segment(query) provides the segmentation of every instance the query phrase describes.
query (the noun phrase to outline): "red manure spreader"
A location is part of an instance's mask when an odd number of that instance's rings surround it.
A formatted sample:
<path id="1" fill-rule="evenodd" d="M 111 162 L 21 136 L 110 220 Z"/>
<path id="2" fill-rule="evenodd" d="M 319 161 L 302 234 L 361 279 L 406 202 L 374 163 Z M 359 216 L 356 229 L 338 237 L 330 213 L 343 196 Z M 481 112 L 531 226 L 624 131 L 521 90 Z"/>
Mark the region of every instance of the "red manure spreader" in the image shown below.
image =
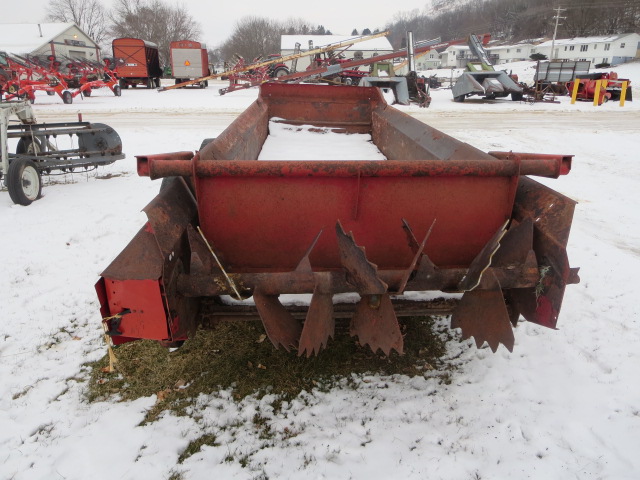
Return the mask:
<path id="1" fill-rule="evenodd" d="M 151 339 L 176 347 L 193 335 L 201 322 L 200 305 L 213 303 L 213 313 L 225 318 L 240 312 L 258 315 L 272 344 L 309 356 L 319 353 L 334 335 L 336 317 L 350 316 L 350 332 L 358 342 L 384 354 L 403 351 L 403 335 L 397 317 L 426 310 L 435 291 L 461 293 L 451 312 L 451 326 L 495 351 L 501 342 L 510 351 L 514 345 L 513 326 L 522 314 L 525 319 L 555 329 L 566 285 L 579 282 L 578 269 L 569 266 L 566 248 L 576 202 L 530 178 L 536 176 L 556 178 L 570 172 L 572 155 L 484 152 L 447 135 L 388 105 L 376 87 L 263 83 L 258 99 L 215 139 L 204 142 L 199 151 L 137 156 L 138 174 L 164 180 L 158 196 L 144 209 L 149 220 L 103 273 L 96 286 L 105 328 L 115 345 L 138 339 Z M 338 159 L 320 159 L 323 152 L 335 146 L 294 150 L 293 141 L 276 148 L 276 158 L 262 159 L 267 146 L 283 129 L 336 142 L 334 138 L 368 138 L 367 145 L 377 147 L 379 158 L 371 159 L 350 148 L 337 147 Z M 278 299 L 282 294 L 308 294 L 308 308 L 302 313 Z M 254 300 L 238 304 L 227 297 Z"/>

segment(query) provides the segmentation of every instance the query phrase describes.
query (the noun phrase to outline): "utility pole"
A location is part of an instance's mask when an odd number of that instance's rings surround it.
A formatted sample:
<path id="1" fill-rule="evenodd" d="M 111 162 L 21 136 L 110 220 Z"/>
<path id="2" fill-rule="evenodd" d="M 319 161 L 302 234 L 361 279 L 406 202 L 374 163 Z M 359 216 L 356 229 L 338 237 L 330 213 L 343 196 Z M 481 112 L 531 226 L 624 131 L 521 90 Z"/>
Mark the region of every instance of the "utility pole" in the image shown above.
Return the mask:
<path id="1" fill-rule="evenodd" d="M 556 37 L 560 19 L 566 19 L 566 17 L 560 17 L 560 13 L 566 11 L 566 9 L 562 9 L 560 6 L 553 10 L 556 10 L 555 20 L 556 20 L 555 25 L 554 31 L 551 48 L 551 53 L 549 57 L 549 61 L 553 60 L 554 54 L 554 50 Z"/>

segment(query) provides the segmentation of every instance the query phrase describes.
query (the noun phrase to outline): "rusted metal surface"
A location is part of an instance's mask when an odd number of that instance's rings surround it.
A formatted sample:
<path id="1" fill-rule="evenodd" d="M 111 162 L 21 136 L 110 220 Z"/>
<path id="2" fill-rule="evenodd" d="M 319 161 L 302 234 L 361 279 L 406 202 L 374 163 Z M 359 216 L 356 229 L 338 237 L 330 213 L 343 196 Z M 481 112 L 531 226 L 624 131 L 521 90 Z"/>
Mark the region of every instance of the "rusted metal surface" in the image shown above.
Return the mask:
<path id="1" fill-rule="evenodd" d="M 388 294 L 382 294 L 379 300 L 374 300 L 369 296 L 364 296 L 358 304 L 350 325 L 350 335 L 358 337 L 358 340 L 361 345 L 369 345 L 374 352 L 381 350 L 385 355 L 389 355 L 393 349 L 402 355 L 403 351 L 403 340 L 399 325 L 396 316 L 395 311 Z M 371 305 L 377 303 L 377 307 Z"/>
<path id="2" fill-rule="evenodd" d="M 492 272 L 487 272 L 483 277 L 483 287 L 464 293 L 460 304 L 453 312 L 451 322 L 451 328 L 461 328 L 463 339 L 473 337 L 479 349 L 484 342 L 488 343 L 494 353 L 501 342 L 511 352 L 515 341 L 509 316 L 500 284 Z"/>
<path id="3" fill-rule="evenodd" d="M 344 270 L 326 272 L 314 272 L 312 277 L 292 272 L 236 273 L 230 274 L 244 292 L 251 292 L 258 284 L 267 294 L 313 294 L 318 275 L 329 275 L 332 292 L 337 293 L 354 292 L 354 286 L 348 282 Z M 184 296 L 202 297 L 222 295 L 233 295 L 233 291 L 226 283 L 223 274 L 214 275 L 186 274 L 178 277 L 178 289 Z M 417 275 L 406 283 L 405 291 L 427 291 L 432 290 L 457 291 L 457 286 L 467 272 L 467 268 L 441 268 L 435 273 L 428 276 Z M 501 268 L 490 267 L 506 288 L 523 288 L 535 286 L 540 278 L 537 266 L 532 268 L 524 265 Z M 378 270 L 378 274 L 382 281 L 389 285 L 389 292 L 398 291 L 405 275 L 405 270 Z M 424 263 L 423 255 L 420 265 Z"/>
<path id="4" fill-rule="evenodd" d="M 232 160 L 211 162 L 201 161 L 202 157 L 183 159 L 173 158 L 170 153 L 166 159 L 161 156 L 138 157 L 140 175 L 149 176 L 153 179 L 175 176 L 190 176 L 194 170 L 198 178 L 214 177 L 218 178 L 235 177 L 335 177 L 340 178 L 361 177 L 510 177 L 520 175 L 527 175 L 556 178 L 564 169 L 561 158 L 557 157 L 537 160 L 531 159 L 518 160 L 513 157 L 500 160 L 441 160 L 419 161 L 333 161 L 329 162 L 309 161 L 271 161 L 267 162 L 246 160 L 241 162 Z"/>
<path id="5" fill-rule="evenodd" d="M 243 299 L 252 296 L 256 307 L 218 307 L 217 319 L 258 314 L 272 343 L 302 355 L 313 356 L 326 347 L 335 330 L 335 317 L 351 316 L 350 333 L 375 351 L 403 353 L 403 341 L 397 316 L 406 310 L 391 294 L 406 292 L 444 291 L 464 293 L 452 316 L 452 328 L 461 328 L 463 338 L 473 337 L 479 347 L 486 341 L 495 352 L 501 342 L 511 351 L 514 341 L 512 326 L 521 314 L 528 320 L 554 328 L 567 284 L 578 282 L 577 271 L 569 266 L 566 248 L 575 202 L 524 176 L 537 175 L 554 178 L 570 172 L 572 156 L 509 152 L 483 152 L 434 129 L 386 105 L 377 89 L 303 85 L 265 84 L 258 100 L 234 121 L 230 127 L 199 151 L 137 157 L 139 174 L 154 177 L 184 177 L 146 209 L 150 222 L 105 272 L 97 288 L 102 307 L 110 331 L 118 343 L 137 338 L 155 338 L 166 342 L 188 338 L 195 327 L 200 299 L 234 294 L 224 268 Z M 288 161 L 256 161 L 272 120 L 298 125 L 317 125 L 345 133 L 369 133 L 388 160 Z M 281 305 L 279 294 L 312 294 L 310 306 L 301 311 Z M 334 294 L 358 292 L 361 300 L 348 311 L 334 304 Z M 426 310 L 420 301 L 408 309 L 419 313 Z M 212 261 L 210 250 L 215 251 L 218 262 Z"/>

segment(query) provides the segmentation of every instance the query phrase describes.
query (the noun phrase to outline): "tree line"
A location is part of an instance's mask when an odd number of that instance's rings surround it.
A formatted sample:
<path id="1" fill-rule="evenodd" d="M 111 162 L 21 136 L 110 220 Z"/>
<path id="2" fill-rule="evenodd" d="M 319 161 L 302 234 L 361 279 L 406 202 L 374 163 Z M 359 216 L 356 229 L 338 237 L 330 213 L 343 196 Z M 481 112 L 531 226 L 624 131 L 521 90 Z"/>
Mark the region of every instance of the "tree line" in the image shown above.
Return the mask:
<path id="1" fill-rule="evenodd" d="M 385 28 L 390 31 L 389 39 L 395 48 L 401 48 L 407 31 L 413 31 L 415 39 L 426 40 L 440 37 L 443 41 L 464 37 L 472 33 L 492 33 L 492 38 L 512 42 L 553 36 L 557 12 L 556 8 L 560 7 L 557 37 L 562 38 L 630 33 L 640 31 L 640 2 L 636 0 L 564 0 L 559 5 L 558 0 L 473 0 L 436 16 L 429 12 L 416 10 L 397 13 Z"/>
<path id="2" fill-rule="evenodd" d="M 510 42 L 548 37 L 554 33 L 557 0 L 470 0 L 469 2 L 436 16 L 431 12 L 415 10 L 397 13 L 385 28 L 390 31 L 389 40 L 395 49 L 404 47 L 406 32 L 411 30 L 418 41 L 440 37 L 443 41 L 464 37 L 472 33 L 491 33 L 493 37 Z M 108 53 L 111 49 L 110 43 L 113 38 L 126 37 L 142 38 L 158 45 L 161 62 L 167 64 L 169 57 L 169 46 L 172 41 L 185 39 L 198 40 L 202 32 L 200 25 L 187 11 L 184 5 L 174 6 L 162 0 L 116 0 L 112 9 L 106 9 L 99 0 L 50 0 L 47 10 L 48 20 L 56 22 L 75 22 Z M 315 25 L 299 18 L 276 20 L 254 16 L 246 16 L 237 21 L 229 38 L 209 51 L 211 62 L 231 61 L 238 55 L 250 61 L 257 57 L 280 52 L 280 37 L 284 34 L 330 35 L 331 31 L 321 25 Z M 557 38 L 638 32 L 640 28 L 640 0 L 564 0 L 560 6 Z M 360 35 L 371 34 L 370 29 L 364 28 Z M 358 35 L 358 30 L 354 29 L 351 35 Z"/>
<path id="3" fill-rule="evenodd" d="M 167 64 L 169 59 L 169 46 L 172 41 L 188 39 L 198 41 L 202 33 L 201 26 L 187 11 L 183 5 L 174 6 L 161 0 L 116 0 L 112 9 L 106 9 L 99 0 L 50 0 L 47 9 L 47 20 L 54 22 L 74 22 L 81 28 L 106 52 L 111 52 L 111 42 L 114 38 L 129 37 L 140 38 L 157 44 L 161 63 Z M 230 60 L 239 55 L 250 61 L 259 56 L 280 52 L 280 35 L 285 34 L 331 35 L 333 33 L 322 25 L 314 25 L 304 20 L 295 18 L 281 21 L 247 15 L 237 22 L 230 37 L 219 46 L 209 50 L 210 62 Z"/>

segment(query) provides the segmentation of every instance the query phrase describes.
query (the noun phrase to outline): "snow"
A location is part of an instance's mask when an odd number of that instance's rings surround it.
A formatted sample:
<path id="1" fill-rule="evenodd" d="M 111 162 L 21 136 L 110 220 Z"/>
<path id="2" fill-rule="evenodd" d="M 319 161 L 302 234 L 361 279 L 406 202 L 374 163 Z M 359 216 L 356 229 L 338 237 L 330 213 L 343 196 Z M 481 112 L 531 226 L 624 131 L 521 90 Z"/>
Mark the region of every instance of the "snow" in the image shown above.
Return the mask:
<path id="1" fill-rule="evenodd" d="M 216 88 L 179 90 L 160 93 L 146 89 L 126 90 L 116 98 L 105 88 L 65 106 L 58 97 L 38 96 L 34 107 L 40 121 L 73 120 L 78 111 L 87 120 L 108 123 L 121 135 L 127 158 L 93 173 L 68 175 L 44 186 L 44 197 L 26 208 L 12 204 L 6 191 L 0 192 L 2 271 L 0 289 L 0 479 L 115 479 L 165 478 L 182 473 L 184 479 L 310 479 L 476 479 L 521 478 L 544 479 L 640 479 L 640 352 L 640 316 L 636 298 L 640 265 L 640 166 L 639 161 L 640 101 L 596 107 L 587 102 L 572 104 L 563 96 L 558 104 L 473 100 L 454 104 L 450 90 L 433 90 L 431 108 L 398 107 L 417 118 L 483 150 L 506 150 L 574 154 L 573 170 L 568 176 L 543 182 L 578 201 L 568 248 L 571 265 L 580 267 L 581 284 L 568 286 L 557 332 L 522 321 L 515 330 L 515 351 L 476 349 L 470 341 L 449 343 L 447 355 L 459 365 L 448 386 L 431 377 L 355 376 L 328 392 L 305 392 L 277 412 L 271 407 L 272 398 L 234 400 L 228 390 L 198 396 L 189 418 L 166 414 L 153 423 L 140 425 L 155 396 L 125 403 L 113 401 L 88 404 L 83 396 L 89 374 L 84 364 L 106 354 L 94 286 L 99 274 L 140 228 L 146 217 L 140 211 L 157 193 L 158 183 L 135 175 L 135 155 L 197 149 L 203 139 L 217 136 L 255 97 L 258 90 L 244 90 L 221 96 L 215 90 L 225 84 L 213 82 Z M 218 446 L 207 446 L 180 465 L 176 460 L 188 443 L 204 434 L 216 434 Z M 640 86 L 640 62 L 617 67 L 618 75 Z M 252 420 L 256 412 L 266 419 L 276 438 L 265 442 Z M 514 72 L 528 72 L 533 64 L 513 66 Z"/>
<path id="2" fill-rule="evenodd" d="M 272 118 L 269 123 L 269 133 L 262 147 L 258 160 L 385 160 L 386 158 L 373 143 L 370 134 L 351 134 L 347 135 L 334 131 L 330 128 L 307 125 L 289 125 L 276 121 L 281 119 Z"/>

